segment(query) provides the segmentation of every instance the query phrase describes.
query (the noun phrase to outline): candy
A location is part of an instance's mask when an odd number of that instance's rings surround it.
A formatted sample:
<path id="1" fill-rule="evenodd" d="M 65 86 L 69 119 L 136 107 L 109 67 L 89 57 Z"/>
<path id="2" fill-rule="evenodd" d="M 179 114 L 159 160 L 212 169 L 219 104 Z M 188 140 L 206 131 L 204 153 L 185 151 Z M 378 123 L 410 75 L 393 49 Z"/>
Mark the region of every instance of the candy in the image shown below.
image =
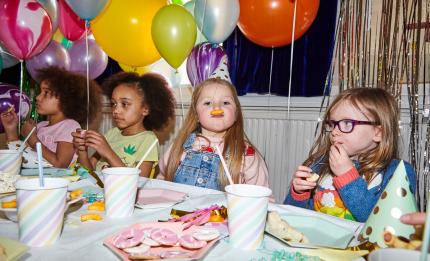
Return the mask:
<path id="1" fill-rule="evenodd" d="M 93 211 L 103 211 L 105 210 L 105 206 L 104 202 L 100 202 L 97 201 L 93 202 L 88 206 L 88 210 Z"/>
<path id="2" fill-rule="evenodd" d="M 103 219 L 101 215 L 97 214 L 93 214 L 92 213 L 88 214 L 82 214 L 81 216 L 81 220 L 82 222 L 90 220 L 94 220 L 98 221 Z"/>
<path id="3" fill-rule="evenodd" d="M 168 229 L 167 229 L 156 228 L 152 230 L 150 237 L 154 240 L 162 245 L 169 246 L 174 246 L 178 241 L 178 237 L 176 233 Z"/>
<path id="4" fill-rule="evenodd" d="M 147 252 L 150 248 L 151 247 L 144 244 L 142 244 L 135 247 L 125 248 L 122 250 L 130 254 L 138 255 L 139 254 L 143 254 Z"/>
<path id="5" fill-rule="evenodd" d="M 210 241 L 219 237 L 220 234 L 218 230 L 213 228 L 198 228 L 200 229 L 196 229 L 193 233 L 192 236 L 198 240 L 206 241 Z"/>
<path id="6" fill-rule="evenodd" d="M 17 204 L 16 199 L 14 199 L 10 201 L 3 201 L 2 204 L 2 208 L 16 208 L 17 206 Z"/>
<path id="7" fill-rule="evenodd" d="M 190 235 L 184 235 L 179 238 L 179 244 L 183 247 L 190 249 L 199 249 L 207 245 L 207 242 L 205 241 L 199 240 Z"/>
<path id="8" fill-rule="evenodd" d="M 113 239 L 112 244 L 121 249 L 133 247 L 139 245 L 142 241 L 144 237 L 144 231 L 140 229 L 137 229 L 133 228 L 122 232 Z"/>
<path id="9" fill-rule="evenodd" d="M 78 197 L 83 193 L 82 189 L 77 189 L 70 192 L 70 199 L 72 200 Z"/>

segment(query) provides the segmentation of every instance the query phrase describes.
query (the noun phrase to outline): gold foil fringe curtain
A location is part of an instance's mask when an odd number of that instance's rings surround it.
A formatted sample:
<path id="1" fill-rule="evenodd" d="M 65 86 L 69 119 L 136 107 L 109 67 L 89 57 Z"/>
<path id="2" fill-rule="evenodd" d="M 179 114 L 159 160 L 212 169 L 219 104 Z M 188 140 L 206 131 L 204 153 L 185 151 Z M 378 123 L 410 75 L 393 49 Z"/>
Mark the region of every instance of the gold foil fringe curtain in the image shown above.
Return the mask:
<path id="1" fill-rule="evenodd" d="M 382 88 L 392 93 L 397 100 L 403 115 L 409 115 L 410 121 L 398 124 L 402 132 L 409 131 L 409 141 L 402 141 L 408 146 L 409 161 L 415 168 L 417 172 L 417 198 L 420 209 L 424 210 L 427 194 L 430 188 L 430 181 L 428 177 L 430 170 L 430 121 L 425 112 L 429 110 L 429 99 L 428 95 L 430 86 L 429 80 L 430 66 L 429 60 L 430 50 L 430 0 L 339 0 L 336 33 L 335 50 L 331 69 L 327 77 L 326 85 L 339 86 L 339 92 L 346 89 L 359 87 Z M 328 96 L 323 99 L 321 106 L 321 111 L 329 104 Z"/>

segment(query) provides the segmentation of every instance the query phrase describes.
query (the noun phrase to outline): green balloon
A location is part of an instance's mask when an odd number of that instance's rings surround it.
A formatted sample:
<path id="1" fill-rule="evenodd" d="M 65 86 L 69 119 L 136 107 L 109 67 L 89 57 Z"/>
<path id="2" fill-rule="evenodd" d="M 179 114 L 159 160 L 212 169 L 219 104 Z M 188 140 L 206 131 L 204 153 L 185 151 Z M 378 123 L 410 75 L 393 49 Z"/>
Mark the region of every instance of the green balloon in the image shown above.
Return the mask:
<path id="1" fill-rule="evenodd" d="M 152 38 L 156 48 L 160 54 L 172 67 L 176 69 L 179 67 L 189 54 L 194 46 L 197 32 L 196 25 L 193 17 L 184 7 L 177 5 L 169 5 L 160 9 L 153 18 L 151 30 Z"/>
<path id="2" fill-rule="evenodd" d="M 172 0 L 172 4 L 183 5 L 184 3 L 180 0 Z"/>

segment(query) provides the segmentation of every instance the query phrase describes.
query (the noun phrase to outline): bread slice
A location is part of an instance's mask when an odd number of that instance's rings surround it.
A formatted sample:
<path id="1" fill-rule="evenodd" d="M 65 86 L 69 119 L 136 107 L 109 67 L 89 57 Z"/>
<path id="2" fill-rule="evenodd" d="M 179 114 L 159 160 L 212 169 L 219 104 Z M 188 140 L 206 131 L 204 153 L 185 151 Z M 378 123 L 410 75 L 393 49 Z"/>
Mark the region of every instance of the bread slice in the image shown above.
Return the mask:
<path id="1" fill-rule="evenodd" d="M 283 239 L 287 241 L 302 243 L 309 243 L 309 241 L 307 237 L 302 233 L 298 231 L 289 225 L 286 221 L 281 218 L 278 212 L 269 212 L 268 215 L 266 225 L 266 231 L 279 238 Z"/>

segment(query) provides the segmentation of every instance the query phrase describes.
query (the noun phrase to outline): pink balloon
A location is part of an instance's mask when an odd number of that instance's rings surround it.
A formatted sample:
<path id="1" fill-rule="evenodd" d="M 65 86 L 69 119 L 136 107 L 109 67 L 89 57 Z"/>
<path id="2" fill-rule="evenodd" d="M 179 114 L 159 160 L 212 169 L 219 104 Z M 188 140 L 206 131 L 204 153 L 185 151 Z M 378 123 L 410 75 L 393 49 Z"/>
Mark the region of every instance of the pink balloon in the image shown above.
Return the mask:
<path id="1" fill-rule="evenodd" d="M 0 0 L 0 42 L 11 54 L 20 59 L 27 59 L 41 52 L 49 43 L 53 33 L 51 19 L 41 4 L 34 0 L 19 0 L 21 1 Z"/>
<path id="2" fill-rule="evenodd" d="M 71 61 L 70 71 L 72 71 L 86 76 L 87 70 L 87 60 L 89 65 L 89 78 L 94 79 L 98 77 L 106 69 L 108 61 L 108 57 L 106 53 L 101 49 L 93 39 L 88 39 L 88 58 L 86 55 L 86 43 L 85 39 L 81 39 L 81 40 L 74 42 L 72 46 L 69 50 L 69 54 Z"/>
<path id="3" fill-rule="evenodd" d="M 65 38 L 71 41 L 76 41 L 84 37 L 85 33 L 85 20 L 81 19 L 78 15 L 77 16 L 64 0 L 59 0 L 59 28 L 61 32 Z"/>

